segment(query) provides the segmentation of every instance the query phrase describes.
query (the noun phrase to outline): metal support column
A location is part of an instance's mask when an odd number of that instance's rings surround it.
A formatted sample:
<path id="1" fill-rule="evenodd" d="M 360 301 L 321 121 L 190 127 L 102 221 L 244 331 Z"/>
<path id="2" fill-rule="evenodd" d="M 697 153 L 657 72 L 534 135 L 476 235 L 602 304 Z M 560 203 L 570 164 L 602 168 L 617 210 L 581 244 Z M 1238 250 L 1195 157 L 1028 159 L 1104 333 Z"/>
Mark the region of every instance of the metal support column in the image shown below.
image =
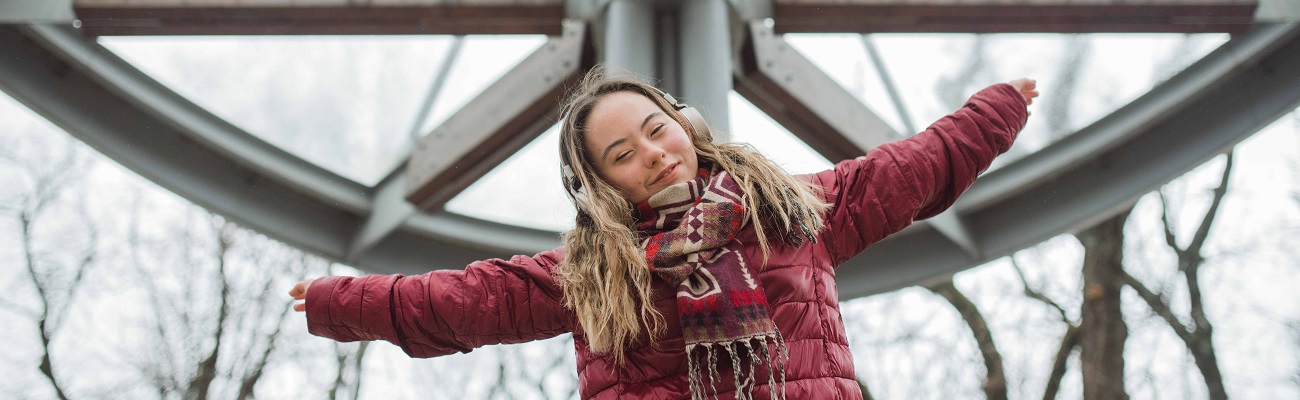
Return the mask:
<path id="1" fill-rule="evenodd" d="M 643 77 L 656 78 L 655 63 L 655 8 L 650 2 L 630 0 L 613 0 L 608 7 L 604 28 L 601 59 L 613 73 L 624 72 L 631 72 Z"/>
<path id="2" fill-rule="evenodd" d="M 697 108 L 713 128 L 715 139 L 722 141 L 730 141 L 729 126 L 728 97 L 733 88 L 733 56 L 730 43 L 730 18 L 727 3 L 723 0 L 696 0 L 681 2 L 678 11 L 679 29 L 677 58 L 680 76 L 678 92 L 679 99 Z"/>

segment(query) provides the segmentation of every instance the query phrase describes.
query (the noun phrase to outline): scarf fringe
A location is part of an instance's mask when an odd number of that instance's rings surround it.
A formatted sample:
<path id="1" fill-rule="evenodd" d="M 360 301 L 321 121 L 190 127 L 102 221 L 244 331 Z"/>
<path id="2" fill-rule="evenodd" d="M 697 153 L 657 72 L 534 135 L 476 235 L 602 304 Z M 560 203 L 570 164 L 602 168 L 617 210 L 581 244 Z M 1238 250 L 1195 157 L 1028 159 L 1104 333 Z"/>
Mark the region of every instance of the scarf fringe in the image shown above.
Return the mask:
<path id="1" fill-rule="evenodd" d="M 720 399 L 715 383 L 721 378 L 717 368 L 718 352 L 726 352 L 732 363 L 735 400 L 753 400 L 753 391 L 757 385 L 756 375 L 758 366 L 765 368 L 768 377 L 767 382 L 770 399 L 786 400 L 786 382 L 785 369 L 789 354 L 782 335 L 778 332 L 726 342 L 689 344 L 685 347 L 688 361 L 689 386 L 692 400 Z M 703 348 L 703 354 L 696 356 L 694 350 Z M 747 370 L 744 365 L 747 361 L 748 365 Z M 742 350 L 746 356 L 742 358 Z M 705 384 L 706 378 L 708 382 L 707 388 Z"/>

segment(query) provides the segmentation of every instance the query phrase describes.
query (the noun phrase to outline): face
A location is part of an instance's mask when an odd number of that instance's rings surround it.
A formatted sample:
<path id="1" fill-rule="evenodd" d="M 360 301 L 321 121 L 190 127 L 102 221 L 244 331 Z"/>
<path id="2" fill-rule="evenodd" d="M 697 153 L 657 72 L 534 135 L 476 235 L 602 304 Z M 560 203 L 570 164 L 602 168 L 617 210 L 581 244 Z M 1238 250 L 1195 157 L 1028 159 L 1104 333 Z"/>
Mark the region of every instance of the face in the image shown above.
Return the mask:
<path id="1" fill-rule="evenodd" d="M 623 91 L 607 94 L 598 101 L 588 116 L 586 123 L 585 147 L 597 173 L 607 182 L 619 190 L 633 203 L 640 203 L 666 187 L 692 179 L 698 169 L 697 157 L 691 141 L 683 127 L 648 98 L 638 93 Z"/>

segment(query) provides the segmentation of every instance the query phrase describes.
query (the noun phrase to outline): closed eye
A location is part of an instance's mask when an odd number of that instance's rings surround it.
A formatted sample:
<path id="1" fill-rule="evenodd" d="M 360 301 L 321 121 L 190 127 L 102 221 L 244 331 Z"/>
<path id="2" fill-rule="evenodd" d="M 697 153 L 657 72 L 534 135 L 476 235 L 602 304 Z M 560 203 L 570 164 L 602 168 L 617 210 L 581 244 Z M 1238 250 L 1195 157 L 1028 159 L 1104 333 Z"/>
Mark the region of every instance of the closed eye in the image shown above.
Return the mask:
<path id="1" fill-rule="evenodd" d="M 616 162 L 620 162 L 625 159 L 628 154 L 630 154 L 630 151 L 625 151 L 623 152 L 618 154 L 618 155 L 614 161 Z"/>
<path id="2" fill-rule="evenodd" d="M 649 136 L 653 136 L 659 132 L 664 126 L 664 124 L 659 124 L 655 126 L 655 128 L 650 132 Z"/>

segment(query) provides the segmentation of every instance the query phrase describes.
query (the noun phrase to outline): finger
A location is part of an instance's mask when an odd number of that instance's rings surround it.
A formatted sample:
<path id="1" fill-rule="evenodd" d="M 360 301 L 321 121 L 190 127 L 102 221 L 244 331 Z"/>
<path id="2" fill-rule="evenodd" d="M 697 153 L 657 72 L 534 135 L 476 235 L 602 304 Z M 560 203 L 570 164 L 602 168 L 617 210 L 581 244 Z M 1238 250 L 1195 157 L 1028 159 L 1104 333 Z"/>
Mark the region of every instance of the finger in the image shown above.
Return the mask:
<path id="1" fill-rule="evenodd" d="M 296 283 L 291 289 L 289 293 L 292 296 L 296 299 L 301 299 L 307 292 L 312 280 L 303 280 Z"/>
<path id="2" fill-rule="evenodd" d="M 298 303 L 293 306 L 294 311 L 301 312 L 305 312 L 306 307 L 305 303 Z"/>

